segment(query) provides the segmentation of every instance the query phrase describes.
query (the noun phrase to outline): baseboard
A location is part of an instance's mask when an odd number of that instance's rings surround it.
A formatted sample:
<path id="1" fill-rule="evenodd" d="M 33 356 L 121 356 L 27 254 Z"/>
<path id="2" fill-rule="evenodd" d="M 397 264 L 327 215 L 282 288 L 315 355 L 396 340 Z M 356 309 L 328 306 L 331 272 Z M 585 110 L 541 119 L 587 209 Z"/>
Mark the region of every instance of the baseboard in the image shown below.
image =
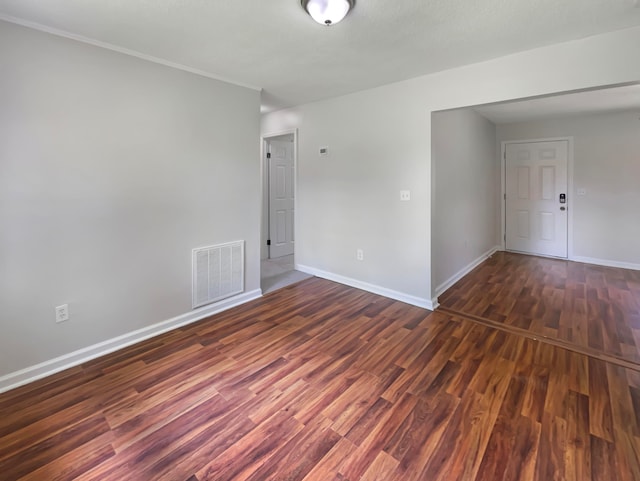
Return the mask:
<path id="1" fill-rule="evenodd" d="M 0 393 L 10 390 L 102 356 L 180 327 L 187 325 L 258 298 L 262 296 L 261 289 L 256 289 L 194 310 L 190 312 L 114 338 L 41 363 L 0 377 Z"/>
<path id="2" fill-rule="evenodd" d="M 430 309 L 434 311 L 439 308 L 440 304 L 439 305 L 438 297 L 434 297 L 431 301 L 431 306 L 433 307 Z"/>
<path id="3" fill-rule="evenodd" d="M 572 256 L 570 259 L 571 261 L 597 265 L 608 267 L 620 268 L 634 270 L 640 270 L 640 264 L 616 261 L 601 259 L 586 257 L 576 256 Z"/>
<path id="4" fill-rule="evenodd" d="M 300 264 L 296 264 L 295 269 L 312 275 L 356 288 L 379 295 L 403 302 L 412 305 L 430 310 L 434 310 L 436 308 L 431 300 L 409 295 L 404 293 L 368 283 L 318 269 Z"/>
<path id="5" fill-rule="evenodd" d="M 502 246 L 494 246 L 486 252 L 481 255 L 461 269 L 441 284 L 436 287 L 436 295 L 439 296 L 452 286 L 471 271 L 493 254 L 498 251 L 502 250 Z"/>

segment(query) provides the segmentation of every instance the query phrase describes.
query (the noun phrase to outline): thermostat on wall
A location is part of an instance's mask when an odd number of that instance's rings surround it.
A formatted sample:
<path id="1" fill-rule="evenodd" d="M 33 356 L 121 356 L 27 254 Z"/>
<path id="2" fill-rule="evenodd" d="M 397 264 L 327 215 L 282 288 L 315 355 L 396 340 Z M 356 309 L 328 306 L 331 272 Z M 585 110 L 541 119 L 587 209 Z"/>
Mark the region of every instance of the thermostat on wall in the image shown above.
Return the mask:
<path id="1" fill-rule="evenodd" d="M 322 156 L 327 156 L 328 154 L 328 147 L 320 147 L 319 151 L 319 155 Z"/>

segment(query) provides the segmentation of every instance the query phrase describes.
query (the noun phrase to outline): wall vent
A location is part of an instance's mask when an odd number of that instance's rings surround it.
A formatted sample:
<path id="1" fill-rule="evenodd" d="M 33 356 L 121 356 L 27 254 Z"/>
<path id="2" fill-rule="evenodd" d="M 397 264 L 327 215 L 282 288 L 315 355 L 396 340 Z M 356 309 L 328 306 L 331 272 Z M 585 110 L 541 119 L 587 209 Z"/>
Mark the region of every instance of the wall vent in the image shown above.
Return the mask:
<path id="1" fill-rule="evenodd" d="M 244 241 L 235 242 L 193 249 L 192 254 L 192 307 L 196 308 L 244 292 Z"/>

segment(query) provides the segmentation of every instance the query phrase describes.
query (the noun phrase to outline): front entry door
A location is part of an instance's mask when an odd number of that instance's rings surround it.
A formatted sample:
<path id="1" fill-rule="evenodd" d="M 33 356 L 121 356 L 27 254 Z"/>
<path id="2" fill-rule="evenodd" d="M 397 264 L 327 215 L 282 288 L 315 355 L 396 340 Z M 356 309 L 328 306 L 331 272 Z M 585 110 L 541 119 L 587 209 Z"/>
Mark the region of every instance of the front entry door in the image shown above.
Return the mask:
<path id="1" fill-rule="evenodd" d="M 275 258 L 294 254 L 294 180 L 295 176 L 294 165 L 294 142 L 285 140 L 270 140 L 269 145 L 269 229 L 271 242 L 270 247 L 269 258 Z"/>
<path id="2" fill-rule="evenodd" d="M 506 170 L 506 250 L 564 258 L 567 257 L 568 219 L 567 211 L 568 207 L 568 141 L 547 141 L 545 142 L 515 143 L 506 144 L 505 156 Z"/>

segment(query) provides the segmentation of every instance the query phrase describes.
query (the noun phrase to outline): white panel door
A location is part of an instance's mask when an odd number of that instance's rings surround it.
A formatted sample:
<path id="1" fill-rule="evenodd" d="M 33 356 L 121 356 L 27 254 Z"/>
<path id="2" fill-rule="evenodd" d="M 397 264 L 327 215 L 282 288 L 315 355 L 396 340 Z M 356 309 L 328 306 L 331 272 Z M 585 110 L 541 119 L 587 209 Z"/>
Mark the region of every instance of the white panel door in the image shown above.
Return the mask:
<path id="1" fill-rule="evenodd" d="M 568 207 L 568 141 L 553 141 L 548 142 L 514 143 L 506 144 L 505 158 L 506 166 L 506 249 L 520 252 L 565 258 L 567 257 Z"/>
<path id="2" fill-rule="evenodd" d="M 294 142 L 285 140 L 271 140 L 268 145 L 270 154 L 269 165 L 269 221 L 270 243 L 269 258 L 275 258 L 294 254 L 294 183 L 295 173 L 293 149 Z"/>

